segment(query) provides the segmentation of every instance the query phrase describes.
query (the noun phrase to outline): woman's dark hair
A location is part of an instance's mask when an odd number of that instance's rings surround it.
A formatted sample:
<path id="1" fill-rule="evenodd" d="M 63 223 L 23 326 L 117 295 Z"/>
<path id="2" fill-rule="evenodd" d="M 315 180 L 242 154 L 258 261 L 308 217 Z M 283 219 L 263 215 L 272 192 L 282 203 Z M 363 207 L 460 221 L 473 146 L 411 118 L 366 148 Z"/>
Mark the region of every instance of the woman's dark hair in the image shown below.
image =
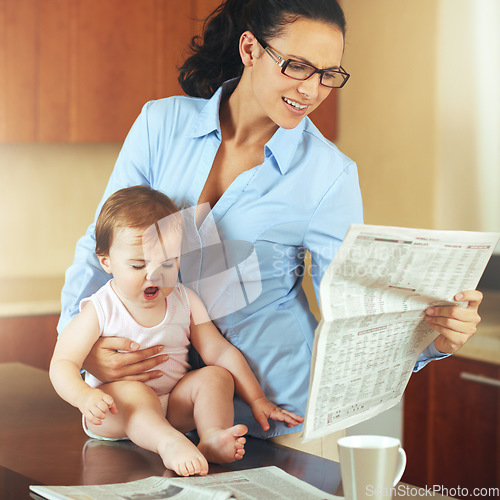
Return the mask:
<path id="1" fill-rule="evenodd" d="M 239 51 L 239 40 L 242 33 L 248 30 L 252 32 L 257 39 L 266 41 L 280 34 L 287 25 L 301 17 L 308 19 L 326 22 L 337 26 L 345 36 L 345 18 L 342 10 L 336 0 L 226 0 L 206 18 L 204 24 L 203 35 L 193 37 L 190 44 L 190 55 L 180 68 L 179 81 L 184 92 L 190 96 L 210 98 L 224 81 L 241 76 L 243 67 Z"/>

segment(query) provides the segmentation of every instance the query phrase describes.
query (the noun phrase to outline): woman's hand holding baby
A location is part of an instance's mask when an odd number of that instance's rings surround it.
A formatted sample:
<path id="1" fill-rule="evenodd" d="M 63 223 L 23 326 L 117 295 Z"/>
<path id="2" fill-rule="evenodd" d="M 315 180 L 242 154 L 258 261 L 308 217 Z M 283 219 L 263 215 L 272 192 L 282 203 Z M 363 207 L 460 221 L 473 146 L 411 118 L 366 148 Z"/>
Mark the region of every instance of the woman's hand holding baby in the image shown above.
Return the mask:
<path id="1" fill-rule="evenodd" d="M 145 382 L 152 379 L 162 377 L 162 372 L 153 368 L 164 362 L 168 359 L 168 355 L 162 355 L 163 346 L 155 346 L 143 349 L 135 342 L 125 338 L 117 337 L 101 337 L 96 341 L 83 364 L 83 368 L 90 373 L 103 382 L 112 382 L 120 380 L 135 380 Z"/>
<path id="2" fill-rule="evenodd" d="M 268 431 L 270 427 L 268 421 L 269 418 L 273 420 L 286 422 L 288 427 L 293 427 L 298 425 L 305 421 L 303 417 L 299 416 L 292 412 L 283 409 L 277 406 L 266 398 L 262 397 L 254 401 L 251 405 L 252 412 L 254 417 L 264 431 Z"/>

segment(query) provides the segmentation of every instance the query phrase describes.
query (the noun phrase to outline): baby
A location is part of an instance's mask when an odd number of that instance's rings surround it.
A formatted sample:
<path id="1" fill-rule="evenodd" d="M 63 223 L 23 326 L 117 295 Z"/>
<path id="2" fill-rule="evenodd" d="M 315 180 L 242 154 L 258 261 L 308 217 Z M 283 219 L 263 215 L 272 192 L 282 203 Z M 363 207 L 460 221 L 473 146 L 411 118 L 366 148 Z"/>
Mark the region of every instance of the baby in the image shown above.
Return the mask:
<path id="1" fill-rule="evenodd" d="M 208 462 L 222 463 L 242 459 L 247 426 L 234 424 L 233 396 L 235 392 L 251 407 L 254 417 L 264 430 L 269 429 L 268 418 L 283 421 L 290 427 L 303 422 L 303 418 L 278 407 L 268 400 L 242 354 L 222 336 L 210 319 L 202 301 L 194 292 L 177 281 L 183 229 L 182 216 L 172 201 L 164 194 L 145 186 L 135 186 L 115 192 L 103 205 L 96 224 L 96 253 L 103 269 L 113 278 L 91 297 L 81 302 L 80 311 L 59 336 L 50 367 L 50 378 L 59 395 L 82 412 L 85 432 L 91 437 L 103 439 L 129 439 L 141 447 L 159 453 L 166 467 L 183 476 L 208 473 Z M 161 377 L 145 382 L 122 380 L 103 384 L 88 373 L 83 381 L 80 372 L 83 363 L 95 342 L 101 336 L 127 336 L 144 347 L 164 344 L 169 358 L 156 368 L 164 372 Z M 198 370 L 189 371 L 188 352 L 191 343 L 207 366 Z M 200 439 L 197 447 L 183 434 L 196 428 Z"/>

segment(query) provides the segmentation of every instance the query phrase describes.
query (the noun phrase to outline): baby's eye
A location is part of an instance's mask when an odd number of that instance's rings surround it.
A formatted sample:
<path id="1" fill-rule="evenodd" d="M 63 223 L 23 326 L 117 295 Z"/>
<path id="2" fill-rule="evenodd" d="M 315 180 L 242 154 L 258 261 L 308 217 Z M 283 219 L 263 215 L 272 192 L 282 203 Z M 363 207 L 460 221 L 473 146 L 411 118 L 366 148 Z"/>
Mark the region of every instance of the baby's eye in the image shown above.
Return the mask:
<path id="1" fill-rule="evenodd" d="M 133 269 L 137 270 L 141 270 L 145 268 L 145 265 L 133 265 L 133 267 L 132 265 Z"/>
<path id="2" fill-rule="evenodd" d="M 162 264 L 162 267 L 166 269 L 171 269 L 173 266 L 173 264 L 169 264 L 166 263 Z"/>

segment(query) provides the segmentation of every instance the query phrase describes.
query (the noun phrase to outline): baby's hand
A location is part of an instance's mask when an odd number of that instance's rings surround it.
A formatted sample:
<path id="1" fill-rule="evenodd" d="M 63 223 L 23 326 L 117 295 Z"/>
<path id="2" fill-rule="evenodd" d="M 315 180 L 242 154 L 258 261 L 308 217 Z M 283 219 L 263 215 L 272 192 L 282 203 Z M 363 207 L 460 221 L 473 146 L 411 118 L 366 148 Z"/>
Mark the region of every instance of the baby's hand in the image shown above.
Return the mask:
<path id="1" fill-rule="evenodd" d="M 256 420 L 264 431 L 268 431 L 270 427 L 268 421 L 269 417 L 274 420 L 286 422 L 288 427 L 296 426 L 303 422 L 304 418 L 277 406 L 264 397 L 254 401 L 251 405 L 252 412 Z"/>
<path id="2" fill-rule="evenodd" d="M 90 422 L 95 425 L 100 425 L 105 417 L 108 410 L 115 415 L 118 411 L 111 396 L 103 391 L 99 389 L 89 387 L 89 390 L 82 394 L 78 403 L 78 407 L 88 422 Z"/>

